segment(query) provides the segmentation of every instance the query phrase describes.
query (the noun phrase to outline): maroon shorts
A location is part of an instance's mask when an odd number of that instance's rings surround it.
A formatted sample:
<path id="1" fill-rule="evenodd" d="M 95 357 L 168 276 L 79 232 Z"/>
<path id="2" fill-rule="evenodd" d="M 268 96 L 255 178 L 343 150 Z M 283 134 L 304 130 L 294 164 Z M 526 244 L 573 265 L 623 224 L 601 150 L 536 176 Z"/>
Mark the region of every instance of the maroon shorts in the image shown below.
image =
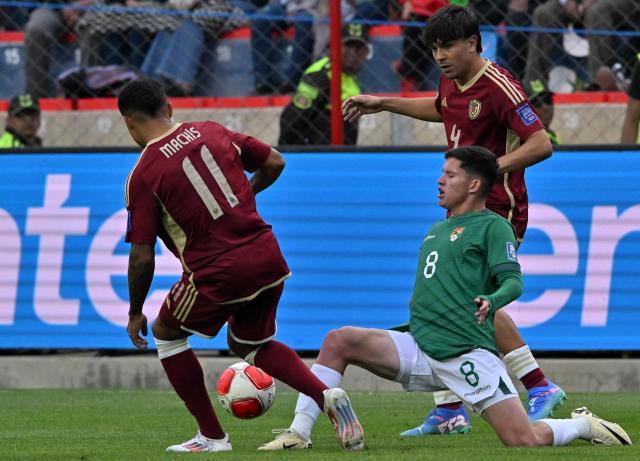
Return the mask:
<path id="1" fill-rule="evenodd" d="M 267 341 L 275 335 L 276 329 L 276 314 L 278 303 L 284 287 L 283 281 L 272 287 L 266 287 L 257 290 L 257 295 L 249 300 L 227 304 L 216 303 L 206 296 L 206 285 L 199 284 L 198 289 L 189 279 L 186 274 L 174 285 L 165 299 L 158 316 L 163 323 L 175 329 L 184 331 L 211 338 L 216 336 L 220 329 L 227 323 L 232 336 L 237 342 L 251 344 L 259 344 Z"/>

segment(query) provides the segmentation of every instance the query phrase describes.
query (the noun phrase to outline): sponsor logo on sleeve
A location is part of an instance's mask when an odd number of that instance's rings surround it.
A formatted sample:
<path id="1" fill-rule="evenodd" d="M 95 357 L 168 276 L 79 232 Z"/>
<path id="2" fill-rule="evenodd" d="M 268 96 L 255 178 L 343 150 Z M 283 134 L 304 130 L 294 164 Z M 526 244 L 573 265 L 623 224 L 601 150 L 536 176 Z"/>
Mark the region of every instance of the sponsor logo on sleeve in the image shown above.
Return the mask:
<path id="1" fill-rule="evenodd" d="M 506 242 L 506 245 L 507 259 L 511 261 L 517 262 L 517 256 L 516 245 L 512 242 Z"/>
<path id="2" fill-rule="evenodd" d="M 530 103 L 525 103 L 525 104 L 516 109 L 516 111 L 521 119 L 525 126 L 529 126 L 534 123 L 538 120 L 537 116 L 529 104 Z"/>

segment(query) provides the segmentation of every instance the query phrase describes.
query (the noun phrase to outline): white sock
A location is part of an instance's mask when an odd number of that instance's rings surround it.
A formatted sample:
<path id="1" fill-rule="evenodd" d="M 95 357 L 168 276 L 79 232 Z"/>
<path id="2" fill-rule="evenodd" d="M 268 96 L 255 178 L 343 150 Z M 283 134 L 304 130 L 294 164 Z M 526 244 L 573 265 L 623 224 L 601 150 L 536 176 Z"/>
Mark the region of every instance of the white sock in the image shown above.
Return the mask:
<path id="1" fill-rule="evenodd" d="M 503 360 L 510 372 L 514 374 L 520 380 L 523 376 L 540 367 L 538 364 L 527 345 L 521 347 L 512 351 L 504 356 Z"/>
<path id="2" fill-rule="evenodd" d="M 158 353 L 160 360 L 173 356 L 190 349 L 188 338 L 184 338 L 175 340 L 161 340 L 154 337 Z"/>
<path id="3" fill-rule="evenodd" d="M 590 440 L 590 430 L 589 421 L 585 418 L 576 418 L 574 419 L 542 419 L 538 421 L 545 424 L 550 427 L 554 437 L 553 446 L 561 446 L 566 445 L 578 438 Z"/>
<path id="4" fill-rule="evenodd" d="M 309 440 L 314 424 L 321 411 L 313 399 L 303 394 L 299 394 L 295 410 L 295 416 L 290 428 L 307 440 Z M 317 378 L 330 388 L 338 387 L 342 379 L 342 374 L 332 369 L 319 364 L 313 364 L 310 370 Z"/>

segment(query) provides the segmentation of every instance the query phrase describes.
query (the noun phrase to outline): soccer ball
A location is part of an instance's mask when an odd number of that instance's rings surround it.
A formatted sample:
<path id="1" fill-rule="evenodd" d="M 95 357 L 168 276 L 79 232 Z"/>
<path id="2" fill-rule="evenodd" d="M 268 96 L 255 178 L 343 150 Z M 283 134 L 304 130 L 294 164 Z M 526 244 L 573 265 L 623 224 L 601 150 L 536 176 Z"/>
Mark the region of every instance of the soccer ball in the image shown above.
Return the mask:
<path id="1" fill-rule="evenodd" d="M 273 378 L 262 370 L 245 362 L 238 362 L 227 368 L 219 378 L 217 388 L 218 399 L 222 407 L 233 416 L 243 419 L 250 419 L 260 416 L 268 410 L 275 400 L 276 388 Z"/>

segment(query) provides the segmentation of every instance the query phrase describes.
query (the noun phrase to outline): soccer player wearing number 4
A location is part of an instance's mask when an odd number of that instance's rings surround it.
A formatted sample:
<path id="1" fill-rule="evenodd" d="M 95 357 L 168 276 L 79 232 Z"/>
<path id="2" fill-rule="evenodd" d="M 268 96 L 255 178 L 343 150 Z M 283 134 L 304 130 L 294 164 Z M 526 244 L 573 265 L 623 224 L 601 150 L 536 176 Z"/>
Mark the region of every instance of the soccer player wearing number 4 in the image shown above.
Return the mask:
<path id="1" fill-rule="evenodd" d="M 451 213 L 447 219 L 432 226 L 421 245 L 408 322 L 394 331 L 347 327 L 331 331 L 325 338 L 316 363 L 311 369 L 329 385 L 338 387 L 348 364 L 357 365 L 383 378 L 401 383 L 406 391 L 431 391 L 451 389 L 488 422 L 506 446 L 565 445 L 578 438 L 602 444 L 628 445 L 632 442 L 620 426 L 597 417 L 585 408 L 574 410 L 571 419 L 544 419 L 533 423 L 529 421 L 503 363 L 498 357 L 494 326 L 494 313 L 520 296 L 522 289 L 521 274 L 516 252 L 517 242 L 514 227 L 503 218 L 485 208 L 485 199 L 499 173 L 495 155 L 483 148 L 469 145 L 446 152 L 443 171 L 438 183 L 438 203 Z M 309 435 L 290 429 L 259 449 L 266 450 L 295 446 L 296 440 L 300 441 L 298 448 L 310 443 Z M 304 416 L 313 424 L 320 411 L 310 398 L 302 396 L 298 399 L 296 418 Z"/>
<path id="2" fill-rule="evenodd" d="M 432 53 L 442 72 L 438 95 L 434 98 L 399 98 L 362 95 L 349 98 L 342 104 L 346 121 L 354 121 L 364 114 L 388 111 L 427 121 L 443 123 L 449 148 L 468 145 L 479 145 L 493 152 L 498 158 L 500 176 L 487 199 L 487 207 L 505 218 L 514 225 L 520 243 L 526 231 L 528 216 L 528 200 L 523 170 L 550 156 L 552 147 L 543 125 L 533 109 L 522 86 L 508 71 L 481 56 L 482 46 L 478 20 L 471 10 L 450 4 L 432 15 L 425 28 L 423 41 L 431 47 Z M 496 318 L 496 339 L 508 368 L 522 383 L 528 391 L 528 416 L 533 421 L 550 416 L 554 408 L 566 398 L 565 392 L 546 378 L 513 322 L 506 312 L 498 311 Z M 470 428 L 468 416 L 458 397 L 449 391 L 434 394 L 437 406 L 427 417 L 422 425 L 402 433 L 403 436 L 419 436 L 427 434 L 444 434 L 468 432 Z M 443 420 L 452 423 L 443 426 Z"/>
<path id="3" fill-rule="evenodd" d="M 276 150 L 252 137 L 230 131 L 215 122 L 174 123 L 171 119 L 172 109 L 160 84 L 151 80 L 137 80 L 127 85 L 119 95 L 118 106 L 133 140 L 144 149 L 126 182 L 126 203 L 128 214 L 126 241 L 131 243 L 128 273 L 130 304 L 127 332 L 136 348 L 146 349 L 147 319 L 141 311 L 154 274 L 154 247 L 158 236 L 181 262 L 184 271 L 180 280 L 173 285 L 151 327 L 161 363 L 171 384 L 197 422 L 199 430 L 195 437 L 183 443 L 167 447 L 168 452 L 230 451 L 231 445 L 214 412 L 206 388 L 202 369 L 188 342 L 188 337 L 193 334 L 210 339 L 227 323 L 229 348 L 236 354 L 311 398 L 319 407 L 324 409 L 334 425 L 339 441 L 344 448 L 353 448 L 351 435 L 342 432 L 346 419 L 353 416 L 347 393 L 340 389 L 329 389 L 313 375 L 292 349 L 273 339 L 276 329 L 275 316 L 284 281 L 291 275 L 271 228 L 257 213 L 255 194 L 268 187 L 277 179 L 284 167 L 284 160 Z M 250 180 L 245 176 L 245 170 L 254 173 Z"/>

